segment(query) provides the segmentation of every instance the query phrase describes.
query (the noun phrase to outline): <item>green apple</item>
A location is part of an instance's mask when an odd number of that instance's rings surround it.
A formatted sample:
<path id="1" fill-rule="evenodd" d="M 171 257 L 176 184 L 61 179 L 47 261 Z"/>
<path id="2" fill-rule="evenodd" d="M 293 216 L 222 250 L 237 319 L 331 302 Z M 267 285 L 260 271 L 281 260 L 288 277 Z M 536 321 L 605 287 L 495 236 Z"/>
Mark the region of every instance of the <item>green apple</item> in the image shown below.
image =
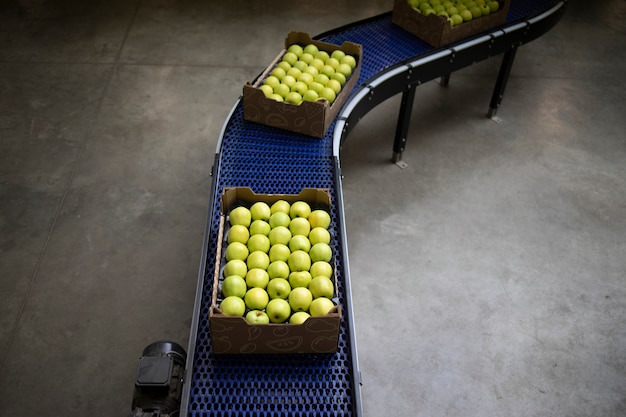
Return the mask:
<path id="1" fill-rule="evenodd" d="M 447 8 L 446 11 L 451 18 L 453 15 L 457 15 L 459 13 L 458 9 L 454 6 L 451 6 Z"/>
<path id="2" fill-rule="evenodd" d="M 327 314 L 334 307 L 334 303 L 329 299 L 324 297 L 320 297 L 313 300 L 311 303 L 309 310 L 311 316 L 316 317 L 323 316 Z"/>
<path id="3" fill-rule="evenodd" d="M 283 299 L 277 298 L 269 301 L 265 310 L 269 317 L 271 323 L 283 323 L 288 320 L 291 314 L 291 308 L 288 302 Z"/>
<path id="4" fill-rule="evenodd" d="M 314 298 L 324 297 L 328 298 L 332 298 L 334 294 L 334 287 L 333 283 L 329 278 L 322 276 L 316 276 L 310 281 L 308 288 L 311 292 Z"/>
<path id="5" fill-rule="evenodd" d="M 287 85 L 281 82 L 279 85 L 274 88 L 274 93 L 279 95 L 280 96 L 284 99 L 289 93 L 290 91 L 290 87 Z"/>
<path id="6" fill-rule="evenodd" d="M 312 246 L 318 243 L 324 243 L 329 244 L 331 239 L 330 232 L 326 228 L 320 227 L 314 227 L 309 234 L 308 238 Z"/>
<path id="7" fill-rule="evenodd" d="M 314 79 L 313 75 L 309 73 L 303 72 L 298 78 L 297 76 L 297 81 L 305 83 L 306 84 L 308 90 L 308 86 L 314 81 Z"/>
<path id="8" fill-rule="evenodd" d="M 240 242 L 234 242 L 227 245 L 225 253 L 225 257 L 227 261 L 238 259 L 244 261 L 247 259 L 249 253 L 248 248 L 246 245 Z"/>
<path id="9" fill-rule="evenodd" d="M 330 54 L 329 56 L 328 52 L 320 50 L 319 52 L 314 55 L 315 58 L 320 59 L 325 62 L 329 59 L 330 59 Z"/>
<path id="10" fill-rule="evenodd" d="M 264 82 L 264 85 L 267 85 L 271 87 L 274 89 L 280 84 L 280 80 L 275 76 L 271 76 L 271 75 L 267 77 Z"/>
<path id="11" fill-rule="evenodd" d="M 267 98 L 278 102 L 283 102 L 284 100 L 284 98 L 280 95 L 275 93 L 271 95 Z"/>
<path id="12" fill-rule="evenodd" d="M 267 253 L 262 251 L 252 251 L 249 255 L 246 261 L 248 269 L 253 269 L 257 268 L 261 269 L 266 270 L 269 265 L 269 257 Z"/>
<path id="13" fill-rule="evenodd" d="M 478 18 L 482 16 L 482 11 L 479 6 L 474 6 L 469 9 L 471 13 L 473 18 Z"/>
<path id="14" fill-rule="evenodd" d="M 315 277 L 320 276 L 324 276 L 328 278 L 332 277 L 333 271 L 332 265 L 328 262 L 321 261 L 317 261 L 312 264 L 310 270 L 310 274 Z"/>
<path id="15" fill-rule="evenodd" d="M 254 203 L 250 208 L 251 218 L 253 220 L 261 220 L 268 221 L 271 215 L 271 208 L 267 203 L 259 201 Z"/>
<path id="16" fill-rule="evenodd" d="M 289 283 L 286 279 L 282 278 L 274 278 L 269 281 L 267 288 L 267 292 L 271 299 L 279 298 L 283 299 L 287 299 L 291 291 L 291 287 Z"/>
<path id="17" fill-rule="evenodd" d="M 499 7 L 499 5 L 498 1 L 488 1 L 487 4 L 490 9 L 490 10 L 492 13 L 498 11 Z"/>
<path id="18" fill-rule="evenodd" d="M 309 91 L 313 91 L 317 93 L 319 98 L 319 95 L 322 91 L 324 89 L 324 85 L 321 84 L 321 83 L 313 81 L 309 86 Z"/>
<path id="19" fill-rule="evenodd" d="M 291 271 L 293 272 L 298 271 L 309 271 L 311 264 L 311 259 L 308 253 L 303 251 L 299 250 L 298 251 L 292 252 L 289 257 L 287 262 Z"/>
<path id="20" fill-rule="evenodd" d="M 312 294 L 310 290 L 304 287 L 297 287 L 292 290 L 288 295 L 288 301 L 291 307 L 292 311 L 296 312 L 303 311 L 308 311 L 313 298 Z"/>
<path id="21" fill-rule="evenodd" d="M 292 236 L 289 242 L 289 248 L 291 252 L 295 251 L 300 250 L 307 252 L 311 249 L 311 243 L 308 237 L 299 233 L 298 235 Z"/>
<path id="22" fill-rule="evenodd" d="M 341 83 L 338 81 L 334 79 L 330 79 L 327 84 L 327 87 L 332 88 L 334 92 L 338 95 L 341 90 Z"/>
<path id="23" fill-rule="evenodd" d="M 242 225 L 246 227 L 249 227 L 251 223 L 251 215 L 249 209 L 243 206 L 239 206 L 230 211 L 229 216 L 229 221 L 231 226 L 238 225 Z"/>
<path id="24" fill-rule="evenodd" d="M 290 271 L 288 264 L 284 261 L 278 260 L 279 261 L 274 261 L 270 263 L 267 269 L 267 272 L 271 281 L 276 278 L 282 278 L 286 279 L 289 277 Z"/>
<path id="25" fill-rule="evenodd" d="M 325 65 L 324 61 L 323 61 L 320 59 L 314 58 L 309 65 L 316 68 L 320 74 L 321 72 L 322 74 L 322 70 Z"/>
<path id="26" fill-rule="evenodd" d="M 266 270 L 258 268 L 253 268 L 248 271 L 245 275 L 245 279 L 247 287 L 250 288 L 256 287 L 265 289 L 267 287 L 269 280 L 269 275 Z"/>
<path id="27" fill-rule="evenodd" d="M 262 288 L 257 287 L 253 287 L 247 291 L 244 297 L 245 304 L 248 309 L 253 310 L 260 310 L 265 309 L 269 301 L 269 297 L 267 292 Z"/>
<path id="28" fill-rule="evenodd" d="M 322 261 L 329 262 L 332 258 L 332 250 L 329 244 L 323 243 L 317 243 L 311 247 L 309 253 L 312 262 Z"/>
<path id="29" fill-rule="evenodd" d="M 249 234 L 252 235 L 256 235 L 258 234 L 268 236 L 271 229 L 271 227 L 268 222 L 267 222 L 263 220 L 256 220 L 251 223 L 249 230 Z"/>
<path id="30" fill-rule="evenodd" d="M 242 298 L 244 297 L 247 290 L 247 285 L 245 279 L 240 276 L 234 275 L 230 275 L 225 278 L 222 282 L 221 290 L 224 297 L 232 296 L 236 296 Z"/>
<path id="31" fill-rule="evenodd" d="M 450 18 L 452 23 L 454 27 L 463 23 L 463 18 L 459 15 L 461 14 L 455 13 L 457 14 L 451 14 Z"/>
<path id="32" fill-rule="evenodd" d="M 282 61 L 277 64 L 277 67 L 281 68 L 286 72 L 287 72 L 293 67 L 289 63 L 285 61 Z"/>
<path id="33" fill-rule="evenodd" d="M 228 261 L 224 267 L 223 273 L 224 277 L 232 275 L 238 275 L 243 277 L 246 276 L 248 269 L 245 261 L 236 259 L 234 260 Z"/>
<path id="34" fill-rule="evenodd" d="M 342 64 L 346 64 L 348 65 L 353 69 L 356 67 L 357 63 L 356 58 L 350 55 L 345 55 L 344 57 L 340 59 L 340 63 Z"/>
<path id="35" fill-rule="evenodd" d="M 258 310 L 251 310 L 246 314 L 245 319 L 247 323 L 256 325 L 263 324 L 268 324 L 269 322 L 269 317 L 264 311 Z"/>
<path id="36" fill-rule="evenodd" d="M 345 79 L 349 78 L 352 72 L 352 68 L 349 64 L 345 63 L 341 63 L 337 69 L 337 73 L 338 72 L 342 74 L 347 78 Z"/>
<path id="37" fill-rule="evenodd" d="M 310 272 L 306 271 L 296 271 L 290 273 L 288 279 L 291 286 L 293 288 L 303 287 L 308 288 L 309 284 L 312 279 Z"/>
<path id="38" fill-rule="evenodd" d="M 311 227 L 309 222 L 306 217 L 294 217 L 290 222 L 289 229 L 292 235 L 293 236 L 297 235 L 301 235 L 307 237 L 310 232 Z"/>
<path id="39" fill-rule="evenodd" d="M 329 80 L 335 72 L 335 69 L 331 66 L 327 64 L 326 64 L 318 71 L 323 74 L 329 77 Z"/>
<path id="40" fill-rule="evenodd" d="M 249 238 L 250 234 L 249 229 L 242 225 L 236 225 L 231 227 L 228 231 L 227 238 L 227 243 L 239 242 L 245 244 L 246 244 Z"/>
<path id="41" fill-rule="evenodd" d="M 491 11 L 488 5 L 484 4 L 480 6 L 479 6 L 482 13 L 482 16 L 486 16 L 490 14 L 491 12 Z"/>
<path id="42" fill-rule="evenodd" d="M 473 15 L 471 11 L 467 9 L 460 12 L 460 16 L 462 17 L 464 22 L 467 22 L 472 20 L 473 19 Z"/>
<path id="43" fill-rule="evenodd" d="M 293 88 L 294 91 L 301 95 L 301 97 L 302 99 L 304 95 L 308 90 L 308 86 L 305 82 L 301 81 L 296 81 L 296 82 Z"/>
<path id="44" fill-rule="evenodd" d="M 302 71 L 304 72 L 309 66 L 307 62 L 300 60 L 294 64 L 293 67 L 293 68 L 297 68 Z"/>
<path id="45" fill-rule="evenodd" d="M 219 308 L 225 315 L 230 316 L 243 317 L 246 307 L 244 300 L 242 298 L 234 296 L 225 297 L 220 304 Z"/>
<path id="46" fill-rule="evenodd" d="M 296 80 L 294 76 L 288 75 L 286 75 L 282 78 L 281 83 L 287 85 L 290 89 L 293 88 L 293 87 L 296 82 Z"/>
<path id="47" fill-rule="evenodd" d="M 345 75 L 339 72 L 335 72 L 331 78 L 331 80 L 337 80 L 340 84 L 342 86 L 346 84 L 347 79 Z"/>
<path id="48" fill-rule="evenodd" d="M 296 201 L 291 205 L 290 210 L 290 215 L 291 219 L 298 218 L 296 217 L 301 217 L 306 219 L 310 215 L 311 211 L 310 205 L 304 201 Z"/>
<path id="49" fill-rule="evenodd" d="M 283 56 L 282 60 L 289 63 L 292 67 L 299 59 L 299 58 L 297 54 L 293 52 L 287 51 Z"/>
<path id="50" fill-rule="evenodd" d="M 319 52 L 319 50 L 317 46 L 313 44 L 309 44 L 304 47 L 304 52 L 313 55 L 313 56 Z"/>
<path id="51" fill-rule="evenodd" d="M 315 56 L 309 53 L 305 52 L 299 57 L 299 61 L 306 63 L 306 64 L 308 67 L 313 60 Z"/>
<path id="52" fill-rule="evenodd" d="M 265 252 L 266 253 L 269 251 L 271 243 L 269 237 L 263 234 L 254 234 L 250 236 L 250 237 L 247 243 L 247 247 L 250 253 L 257 251 Z"/>
<path id="53" fill-rule="evenodd" d="M 308 66 L 302 70 L 304 72 L 302 73 L 307 73 L 314 77 L 315 78 L 319 73 L 319 71 L 316 67 L 312 66 Z"/>
<path id="54" fill-rule="evenodd" d="M 291 252 L 291 251 L 287 245 L 278 243 L 271 246 L 269 253 L 270 262 L 282 261 L 286 262 Z"/>
<path id="55" fill-rule="evenodd" d="M 296 81 L 297 81 L 297 79 L 302 73 L 303 72 L 299 69 L 297 68 L 292 68 L 287 71 L 287 75 L 293 76 Z"/>
<path id="56" fill-rule="evenodd" d="M 318 100 L 319 98 L 319 96 L 317 92 L 311 89 L 308 89 L 303 95 L 303 101 L 312 102 L 314 102 Z"/>
<path id="57" fill-rule="evenodd" d="M 303 99 L 301 94 L 295 91 L 290 91 L 285 98 L 285 102 L 292 104 L 299 105 L 302 103 Z"/>
<path id="58" fill-rule="evenodd" d="M 329 77 L 324 74 L 321 74 L 321 73 L 314 76 L 314 81 L 323 85 L 323 86 L 327 86 L 326 85 L 330 79 Z"/>
<path id="59" fill-rule="evenodd" d="M 286 71 L 282 68 L 280 67 L 276 67 L 271 70 L 270 75 L 274 76 L 280 80 L 282 80 L 285 75 L 286 75 Z"/>
<path id="60" fill-rule="evenodd" d="M 288 47 L 287 51 L 296 54 L 296 56 L 301 56 L 303 53 L 304 52 L 302 46 L 301 46 L 297 44 L 293 44 Z"/>
<path id="61" fill-rule="evenodd" d="M 285 200 L 280 199 L 282 200 L 278 200 L 271 205 L 271 213 L 273 214 L 277 212 L 282 212 L 288 214 L 289 214 L 290 207 L 290 203 Z"/>
<path id="62" fill-rule="evenodd" d="M 334 58 L 340 61 L 346 55 L 343 51 L 339 50 L 334 50 L 331 54 L 331 58 Z"/>
<path id="63" fill-rule="evenodd" d="M 269 223 L 272 229 L 280 226 L 288 227 L 291 221 L 291 218 L 289 214 L 281 211 L 277 211 L 272 214 L 269 220 Z"/>
<path id="64" fill-rule="evenodd" d="M 292 236 L 290 231 L 287 227 L 283 226 L 278 226 L 271 229 L 268 237 L 272 246 L 278 244 L 288 245 L 290 240 Z"/>
<path id="65" fill-rule="evenodd" d="M 334 69 L 336 70 L 340 64 L 340 62 L 338 59 L 330 57 L 327 61 L 325 61 L 327 65 L 330 65 Z"/>
<path id="66" fill-rule="evenodd" d="M 273 89 L 271 86 L 264 84 L 258 87 L 263 92 L 265 97 L 268 97 L 272 95 L 273 93 Z"/>
<path id="67" fill-rule="evenodd" d="M 310 316 L 311 315 L 306 312 L 302 311 L 300 311 L 291 315 L 290 319 L 289 320 L 289 324 L 300 325 L 298 324 L 303 324 Z"/>
<path id="68" fill-rule="evenodd" d="M 335 101 L 336 97 L 336 94 L 332 88 L 328 87 L 324 87 L 320 95 L 320 98 L 322 98 L 329 102 L 331 104 Z"/>

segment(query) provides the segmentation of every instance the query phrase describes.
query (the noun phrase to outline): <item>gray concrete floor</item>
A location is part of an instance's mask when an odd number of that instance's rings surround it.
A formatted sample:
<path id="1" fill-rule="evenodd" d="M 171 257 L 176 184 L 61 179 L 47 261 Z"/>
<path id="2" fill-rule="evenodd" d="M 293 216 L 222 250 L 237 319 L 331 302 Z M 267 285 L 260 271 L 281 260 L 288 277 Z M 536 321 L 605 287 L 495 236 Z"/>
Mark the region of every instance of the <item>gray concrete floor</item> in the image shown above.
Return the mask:
<path id="1" fill-rule="evenodd" d="M 626 97 L 626 2 L 617 0 L 591 2 L 571 1 L 565 17 L 550 33 L 519 50 L 497 123 L 485 117 L 499 59 L 488 60 L 454 74 L 447 89 L 432 81 L 418 88 L 404 170 L 389 162 L 399 97 L 392 98 L 368 114 L 352 132 L 342 151 L 347 228 L 365 416 L 516 416 L 626 416 Z M 5 1 L 0 1 L 0 404 L 0 416 L 125 416 L 129 414 L 135 371 L 142 348 L 163 337 L 187 346 L 208 200 L 211 166 L 218 134 L 244 82 L 256 76 L 277 53 L 287 31 L 294 29 L 314 34 L 391 9 L 391 1 L 174 1 Z"/>

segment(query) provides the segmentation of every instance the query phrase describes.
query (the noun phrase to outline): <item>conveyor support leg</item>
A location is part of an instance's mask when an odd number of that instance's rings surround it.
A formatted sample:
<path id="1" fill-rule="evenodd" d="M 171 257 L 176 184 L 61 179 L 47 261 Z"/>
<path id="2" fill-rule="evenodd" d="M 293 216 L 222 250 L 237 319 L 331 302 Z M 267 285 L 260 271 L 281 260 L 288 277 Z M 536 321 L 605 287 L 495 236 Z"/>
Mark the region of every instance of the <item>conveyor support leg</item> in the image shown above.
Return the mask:
<path id="1" fill-rule="evenodd" d="M 513 64 L 517 48 L 515 45 L 505 52 L 503 58 L 499 72 L 494 90 L 492 95 L 488 117 L 494 118 L 498 109 L 500 106 L 506 86 Z"/>
<path id="2" fill-rule="evenodd" d="M 402 94 L 401 104 L 399 114 L 394 141 L 392 161 L 397 164 L 401 161 L 403 153 L 405 149 L 408 132 L 415 95 L 416 85 L 409 85 Z"/>

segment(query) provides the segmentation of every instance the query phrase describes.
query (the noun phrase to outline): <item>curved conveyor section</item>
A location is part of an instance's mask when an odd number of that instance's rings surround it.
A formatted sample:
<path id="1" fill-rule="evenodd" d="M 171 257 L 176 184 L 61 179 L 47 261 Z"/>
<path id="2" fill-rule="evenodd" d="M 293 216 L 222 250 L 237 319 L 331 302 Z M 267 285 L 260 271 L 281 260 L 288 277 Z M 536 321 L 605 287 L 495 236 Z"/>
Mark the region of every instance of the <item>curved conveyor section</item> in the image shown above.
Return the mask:
<path id="1" fill-rule="evenodd" d="M 391 23 L 391 12 L 321 34 L 317 38 L 337 45 L 347 40 L 364 45 L 360 79 L 344 108 L 321 140 L 245 121 L 241 100 L 236 102 L 221 132 L 212 173 L 213 179 L 188 352 L 187 372 L 182 401 L 182 415 L 195 416 L 264 416 L 287 415 L 310 416 L 361 416 L 361 377 L 357 362 L 346 236 L 343 207 L 339 158 L 340 146 L 359 119 L 378 104 L 395 94 L 403 93 L 403 103 L 394 153 L 402 152 L 405 140 L 401 127 L 408 124 L 410 105 L 405 105 L 405 97 L 410 101 L 416 86 L 497 54 L 505 53 L 504 65 L 496 84 L 492 109 L 499 104 L 515 49 L 547 32 L 560 18 L 565 8 L 565 1 L 543 0 L 516 0 L 510 7 L 506 23 L 496 30 L 443 48 L 433 48 Z M 219 224 L 219 203 L 223 188 L 231 186 L 252 188 L 256 192 L 294 194 L 307 187 L 329 189 L 332 201 L 332 230 L 339 301 L 344 310 L 338 353 L 331 355 L 213 355 L 208 320 Z"/>

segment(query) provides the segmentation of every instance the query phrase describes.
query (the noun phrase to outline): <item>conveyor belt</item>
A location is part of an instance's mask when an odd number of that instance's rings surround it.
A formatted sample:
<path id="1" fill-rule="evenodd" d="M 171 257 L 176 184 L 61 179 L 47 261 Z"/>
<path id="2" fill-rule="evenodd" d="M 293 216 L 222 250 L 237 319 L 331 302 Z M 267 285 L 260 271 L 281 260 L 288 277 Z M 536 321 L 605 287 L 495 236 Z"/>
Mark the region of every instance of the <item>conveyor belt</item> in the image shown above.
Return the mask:
<path id="1" fill-rule="evenodd" d="M 338 45 L 347 40 L 364 45 L 360 79 L 338 119 L 332 123 L 324 138 L 317 139 L 245 121 L 241 101 L 236 102 L 221 132 L 212 173 L 213 180 L 188 353 L 187 372 L 182 404 L 182 416 L 361 416 L 361 377 L 357 362 L 350 289 L 350 282 L 339 163 L 339 145 L 362 116 L 377 104 L 405 89 L 408 84 L 415 84 L 443 75 L 536 38 L 549 29 L 558 19 L 565 4 L 554 0 L 514 0 L 510 8 L 506 24 L 492 35 L 459 42 L 451 53 L 450 48 L 434 49 L 391 23 L 391 14 L 387 13 L 322 34 L 318 38 Z M 258 193 L 277 193 L 296 194 L 304 187 L 325 188 L 331 190 L 333 250 L 337 267 L 338 294 L 344 313 L 340 334 L 339 351 L 332 355 L 293 354 L 283 355 L 214 355 L 211 347 L 208 318 L 213 277 L 219 214 L 219 198 L 224 188 L 229 186 L 249 187 Z M 456 61 L 448 59 L 450 53 L 460 56 Z"/>

